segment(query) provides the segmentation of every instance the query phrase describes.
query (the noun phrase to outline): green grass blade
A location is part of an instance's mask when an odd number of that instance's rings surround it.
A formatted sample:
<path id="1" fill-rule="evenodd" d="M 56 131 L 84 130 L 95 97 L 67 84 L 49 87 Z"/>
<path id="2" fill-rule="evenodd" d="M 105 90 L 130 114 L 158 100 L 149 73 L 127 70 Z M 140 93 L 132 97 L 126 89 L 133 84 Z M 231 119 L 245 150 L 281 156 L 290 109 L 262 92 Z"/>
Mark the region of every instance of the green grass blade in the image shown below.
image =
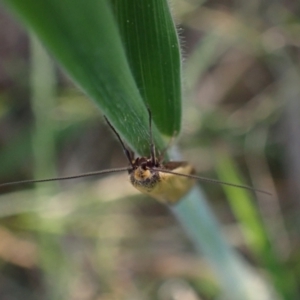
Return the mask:
<path id="1" fill-rule="evenodd" d="M 259 275 L 249 265 L 245 263 L 237 253 L 230 248 L 224 238 L 220 227 L 207 204 L 205 197 L 199 188 L 195 188 L 176 205 L 171 208 L 173 212 L 194 242 L 199 251 L 205 255 L 218 278 L 222 289 L 222 294 L 226 299 L 237 300 L 277 299 L 273 292 Z M 257 293 L 259 290 L 259 296 Z"/>
<path id="2" fill-rule="evenodd" d="M 181 117 L 181 63 L 180 50 L 177 33 L 168 6 L 167 1 L 157 0 L 147 0 L 141 1 L 129 0 L 113 0 L 113 10 L 116 16 L 129 63 L 135 79 L 143 99 L 151 109 L 153 114 L 153 118 L 160 131 L 166 135 L 173 136 L 175 132 L 179 133 Z"/>
<path id="3" fill-rule="evenodd" d="M 248 244 L 260 262 L 269 272 L 271 278 L 278 292 L 282 295 L 283 299 L 294 299 L 296 283 L 292 273 L 282 264 L 277 256 L 269 238 L 262 220 L 253 198 L 247 190 L 231 188 L 223 185 L 228 200 L 235 215 L 239 222 L 245 238 Z M 220 180 L 227 182 L 234 182 L 241 185 L 246 184 L 241 181 L 233 162 L 224 152 L 216 154 L 217 168 Z M 283 281 L 282 278 L 288 279 Z"/>
<path id="4" fill-rule="evenodd" d="M 131 73 L 114 18 L 110 8 L 106 1 L 46 0 L 42 1 L 34 0 L 29 0 L 25 2 L 21 0 L 5 0 L 4 3 L 11 7 L 23 22 L 30 27 L 47 47 L 68 73 L 77 83 L 96 103 L 134 150 L 142 154 L 148 153 L 148 118 L 146 109 Z M 154 140 L 158 147 L 162 149 L 162 141 L 154 125 Z"/>

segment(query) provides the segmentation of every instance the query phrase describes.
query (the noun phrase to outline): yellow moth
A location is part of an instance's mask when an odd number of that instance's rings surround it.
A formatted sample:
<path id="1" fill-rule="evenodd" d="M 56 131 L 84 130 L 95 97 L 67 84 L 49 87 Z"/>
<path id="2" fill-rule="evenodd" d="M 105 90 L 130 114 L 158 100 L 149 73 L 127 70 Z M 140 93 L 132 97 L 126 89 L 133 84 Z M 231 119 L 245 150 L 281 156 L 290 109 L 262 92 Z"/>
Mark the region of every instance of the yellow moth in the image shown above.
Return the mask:
<path id="1" fill-rule="evenodd" d="M 128 167 L 103 170 L 70 176 L 33 180 L 28 180 L 11 182 L 0 184 L 0 187 L 12 185 L 47 182 L 52 181 L 65 180 L 117 172 L 128 171 L 130 181 L 133 186 L 142 193 L 146 194 L 165 204 L 173 204 L 178 202 L 184 195 L 188 193 L 197 180 L 202 181 L 230 186 L 232 187 L 246 189 L 270 195 L 268 192 L 247 186 L 235 184 L 198 176 L 195 175 L 195 170 L 188 162 L 180 161 L 163 162 L 165 151 L 157 158 L 155 147 L 152 136 L 152 121 L 151 112 L 148 108 L 149 118 L 150 148 L 150 155 L 147 157 L 139 157 L 135 158 L 133 152 L 127 148 L 118 133 L 108 120 L 109 119 L 105 118 L 108 124 L 117 137 L 121 144 L 129 163 Z"/>

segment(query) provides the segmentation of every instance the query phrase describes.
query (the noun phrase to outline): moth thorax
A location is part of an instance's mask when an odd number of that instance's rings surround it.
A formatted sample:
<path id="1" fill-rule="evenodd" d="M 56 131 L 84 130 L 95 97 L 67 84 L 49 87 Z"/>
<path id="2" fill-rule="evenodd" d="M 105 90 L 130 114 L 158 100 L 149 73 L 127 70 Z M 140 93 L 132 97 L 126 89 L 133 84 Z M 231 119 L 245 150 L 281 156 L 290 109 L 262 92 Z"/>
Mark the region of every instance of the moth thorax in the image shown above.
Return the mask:
<path id="1" fill-rule="evenodd" d="M 132 174 L 135 179 L 135 180 L 139 181 L 143 181 L 149 179 L 153 176 L 150 170 L 146 169 L 146 170 L 141 167 L 138 167 L 137 169 L 133 171 L 133 174 Z"/>

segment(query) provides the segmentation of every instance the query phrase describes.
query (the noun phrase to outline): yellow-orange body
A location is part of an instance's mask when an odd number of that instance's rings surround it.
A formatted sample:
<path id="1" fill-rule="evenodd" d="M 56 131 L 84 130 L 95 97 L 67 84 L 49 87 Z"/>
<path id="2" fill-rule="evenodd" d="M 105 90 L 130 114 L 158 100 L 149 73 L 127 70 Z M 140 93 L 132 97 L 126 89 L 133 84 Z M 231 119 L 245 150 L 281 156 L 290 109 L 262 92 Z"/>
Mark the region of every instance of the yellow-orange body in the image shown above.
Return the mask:
<path id="1" fill-rule="evenodd" d="M 195 183 L 194 179 L 163 172 L 151 169 L 145 169 L 141 166 L 139 166 L 130 172 L 130 180 L 133 186 L 141 192 L 147 194 L 161 202 L 167 204 L 173 204 L 179 201 L 191 188 Z M 160 167 L 163 169 L 186 175 L 194 174 L 194 170 L 192 166 L 185 162 L 170 162 Z"/>

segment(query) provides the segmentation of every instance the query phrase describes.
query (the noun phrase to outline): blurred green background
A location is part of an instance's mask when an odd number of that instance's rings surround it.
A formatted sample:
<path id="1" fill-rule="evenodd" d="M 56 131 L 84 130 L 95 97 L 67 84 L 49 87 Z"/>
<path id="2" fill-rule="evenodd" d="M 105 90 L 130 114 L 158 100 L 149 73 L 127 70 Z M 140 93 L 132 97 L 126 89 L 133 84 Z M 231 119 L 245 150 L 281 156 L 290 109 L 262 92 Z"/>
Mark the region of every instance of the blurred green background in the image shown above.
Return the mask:
<path id="1" fill-rule="evenodd" d="M 182 129 L 178 143 L 185 159 L 189 160 L 201 175 L 235 183 L 236 172 L 253 186 L 272 192 L 272 197 L 256 194 L 255 213 L 261 218 L 272 249 L 281 265 L 288 270 L 288 276 L 281 278 L 283 286 L 289 286 L 292 294 L 299 300 L 300 256 L 299 246 L 300 146 L 299 59 L 300 33 L 299 6 L 289 2 L 190 1 L 172 0 L 172 12 L 178 25 L 183 52 L 183 114 Z M 55 183 L 4 188 L 0 191 L 0 299 L 211 299 L 222 298 L 217 281 L 207 262 L 198 255 L 182 229 L 166 207 L 134 190 L 128 182 L 126 173 L 112 176 Z M 45 54 L 33 36 L 31 36 L 0 6 L 0 182 L 44 177 L 56 174 L 61 176 L 102 169 L 127 166 L 120 146 L 103 121 L 102 114 Z M 260 241 L 253 241 L 251 233 L 244 223 L 249 215 L 243 211 L 243 201 L 235 196 L 236 190 L 223 190 L 222 186 L 201 184 L 204 189 L 229 241 L 256 270 L 268 279 L 272 277 L 259 253 Z M 34 95 L 33 86 L 45 84 L 50 91 Z M 44 99 L 42 111 L 33 99 L 48 94 L 48 99 Z"/>

